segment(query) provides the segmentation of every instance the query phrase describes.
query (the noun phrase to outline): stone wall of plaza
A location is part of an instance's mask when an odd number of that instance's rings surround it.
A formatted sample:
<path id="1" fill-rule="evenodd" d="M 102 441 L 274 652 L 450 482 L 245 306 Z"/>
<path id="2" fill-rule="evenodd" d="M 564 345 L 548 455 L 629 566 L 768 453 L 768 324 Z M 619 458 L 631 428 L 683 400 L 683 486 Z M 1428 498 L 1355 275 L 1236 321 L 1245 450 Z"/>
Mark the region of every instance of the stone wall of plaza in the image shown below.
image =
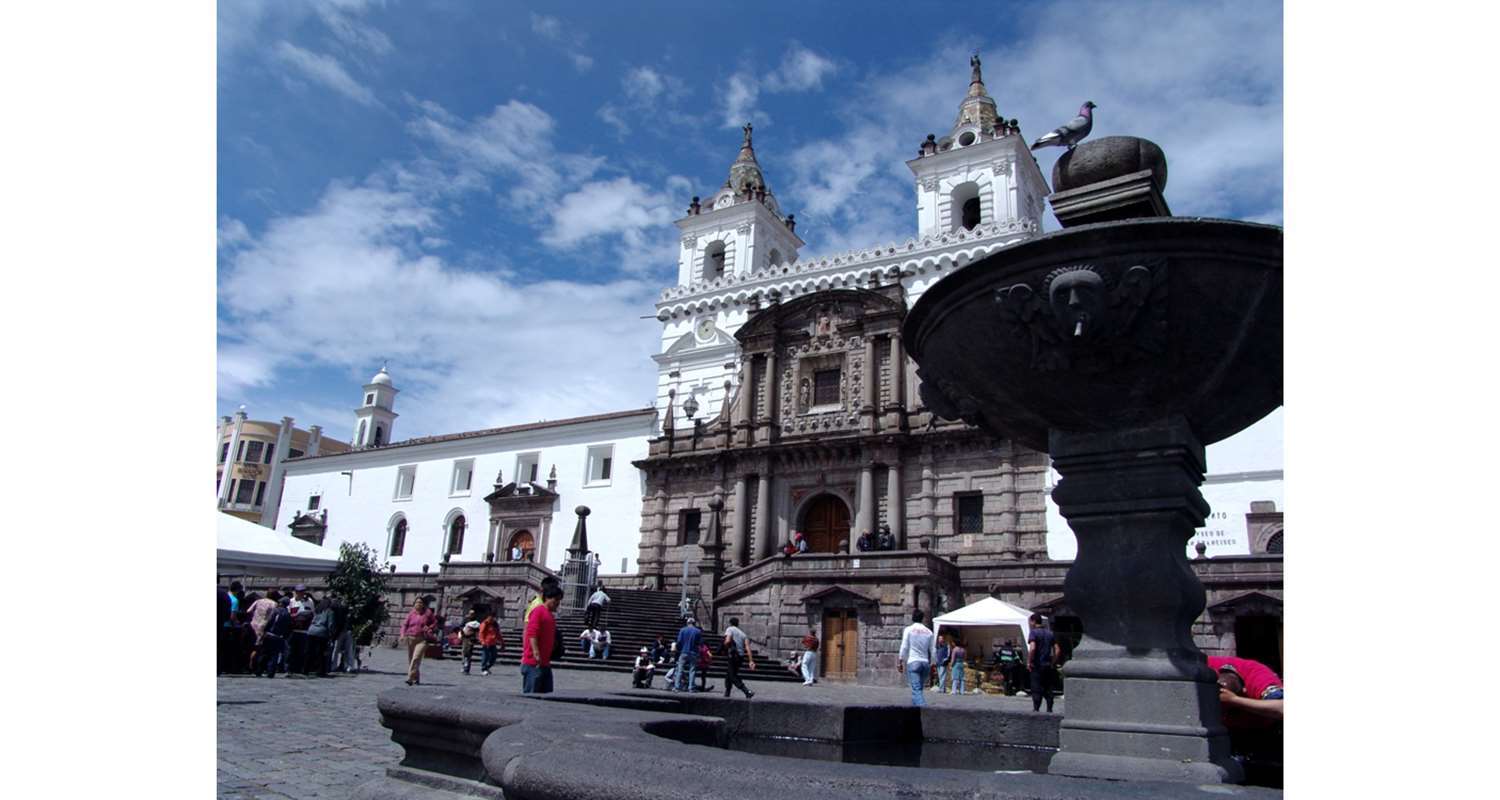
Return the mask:
<path id="1" fill-rule="evenodd" d="M 812 628 L 829 647 L 823 618 L 828 611 L 852 610 L 857 621 L 857 669 L 852 678 L 860 684 L 901 685 L 901 675 L 896 670 L 901 636 L 915 607 L 931 610 L 936 597 L 957 598 L 960 594 L 959 572 L 952 563 L 927 552 L 881 552 L 844 555 L 807 555 L 771 558 L 724 578 L 713 610 L 721 628 L 731 616 L 740 618 L 740 625 L 769 660 L 784 661 L 788 655 L 801 652 L 801 638 Z"/>
<path id="2" fill-rule="evenodd" d="M 808 555 L 770 559 L 722 578 L 713 612 L 721 627 L 734 615 L 757 645 L 778 660 L 800 650 L 800 638 L 812 627 L 824 639 L 824 616 L 830 610 L 851 609 L 859 621 L 856 681 L 876 685 L 900 685 L 896 664 L 902 630 L 910 623 L 911 610 L 921 608 L 930 616 L 950 611 L 991 595 L 1016 605 L 1037 610 L 1053 618 L 1064 637 L 1077 618 L 1062 599 L 1063 582 L 1071 562 L 1049 561 L 960 566 L 927 552 L 891 552 L 850 555 Z M 1193 625 L 1194 641 L 1207 655 L 1236 655 L 1236 619 L 1249 615 L 1274 620 L 1278 632 L 1282 616 L 1282 558 L 1278 554 L 1193 560 L 1190 564 L 1206 588 L 1207 607 Z"/>

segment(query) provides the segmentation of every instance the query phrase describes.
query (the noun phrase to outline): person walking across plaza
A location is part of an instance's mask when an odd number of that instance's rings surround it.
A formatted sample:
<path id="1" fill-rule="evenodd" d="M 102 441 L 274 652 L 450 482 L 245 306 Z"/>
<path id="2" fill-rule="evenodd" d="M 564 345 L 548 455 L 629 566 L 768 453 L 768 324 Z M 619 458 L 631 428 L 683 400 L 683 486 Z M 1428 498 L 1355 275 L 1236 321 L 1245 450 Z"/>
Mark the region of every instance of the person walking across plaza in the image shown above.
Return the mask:
<path id="1" fill-rule="evenodd" d="M 490 668 L 495 664 L 499 650 L 503 645 L 503 639 L 498 622 L 495 617 L 493 610 L 487 608 L 477 631 L 477 641 L 481 649 L 481 676 L 489 676 Z"/>
<path id="2" fill-rule="evenodd" d="M 1030 618 L 1031 634 L 1028 646 L 1028 665 L 1030 672 L 1030 692 L 1034 712 L 1040 711 L 1044 699 L 1049 714 L 1053 711 L 1055 686 L 1054 675 L 1057 663 L 1060 659 L 1060 647 L 1057 643 L 1053 632 L 1046 628 L 1040 615 L 1034 615 Z"/>
<path id="3" fill-rule="evenodd" d="M 819 641 L 815 629 L 810 628 L 801 641 L 803 652 L 801 656 L 801 672 L 804 687 L 816 684 L 816 664 Z"/>
<path id="4" fill-rule="evenodd" d="M 429 639 L 436 636 L 437 621 L 434 612 L 427 608 L 426 599 L 418 597 L 401 627 L 400 642 L 406 647 L 408 655 L 407 685 L 420 684 L 420 667 Z"/>
<path id="5" fill-rule="evenodd" d="M 935 650 L 936 658 L 932 663 L 934 680 L 933 688 L 940 693 L 947 693 L 946 679 L 948 675 L 950 650 L 947 635 L 938 637 Z"/>
<path id="6" fill-rule="evenodd" d="M 466 675 L 470 674 L 474 650 L 477 643 L 477 636 L 480 625 L 477 609 L 471 609 L 465 614 L 465 619 L 459 630 L 459 634 L 462 663 L 462 674 Z"/>
<path id="7" fill-rule="evenodd" d="M 903 630 L 898 657 L 898 670 L 905 673 L 912 692 L 912 704 L 919 707 L 926 705 L 923 696 L 931 666 L 936 660 L 936 637 L 923 623 L 925 616 L 921 610 L 914 610 L 911 617 L 912 623 Z"/>
<path id="8" fill-rule="evenodd" d="M 698 648 L 701 642 L 701 631 L 693 618 L 689 618 L 686 623 L 679 631 L 676 641 L 677 661 L 675 679 L 672 687 L 672 691 L 693 691 L 693 680 L 696 676 Z"/>
<path id="9" fill-rule="evenodd" d="M 755 670 L 755 663 L 748 637 L 739 626 L 739 618 L 731 617 L 729 627 L 725 630 L 724 645 L 727 655 L 727 671 L 724 698 L 730 697 L 732 688 L 737 688 L 744 693 L 747 700 L 753 698 L 754 693 L 746 687 L 739 675 L 741 665 L 747 663 L 751 670 Z"/>
<path id="10" fill-rule="evenodd" d="M 609 596 L 605 592 L 602 584 L 598 584 L 595 591 L 589 597 L 585 614 L 584 624 L 586 628 L 597 628 L 601 613 L 610 602 Z"/>
<path id="11" fill-rule="evenodd" d="M 961 695 L 965 693 L 965 683 L 966 661 L 967 654 L 966 649 L 960 639 L 955 639 L 950 649 L 949 662 L 949 673 L 951 677 L 951 685 L 954 694 Z"/>
<path id="12" fill-rule="evenodd" d="M 553 689 L 553 680 L 551 663 L 557 636 L 555 614 L 564 594 L 559 584 L 545 585 L 542 591 L 542 603 L 532 610 L 528 616 L 523 637 L 523 649 L 521 661 L 522 692 L 526 694 L 552 693 Z"/>

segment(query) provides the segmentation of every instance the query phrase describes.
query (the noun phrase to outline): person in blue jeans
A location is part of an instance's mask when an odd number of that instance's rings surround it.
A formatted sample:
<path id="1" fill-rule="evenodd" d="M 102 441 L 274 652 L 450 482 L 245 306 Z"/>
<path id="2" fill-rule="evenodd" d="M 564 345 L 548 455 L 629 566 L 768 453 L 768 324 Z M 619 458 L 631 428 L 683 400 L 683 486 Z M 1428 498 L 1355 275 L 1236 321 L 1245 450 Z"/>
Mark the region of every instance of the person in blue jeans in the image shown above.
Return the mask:
<path id="1" fill-rule="evenodd" d="M 937 638 L 934 661 L 932 663 L 932 671 L 935 677 L 934 688 L 942 693 L 947 693 L 946 679 L 948 675 L 950 651 L 947 634 Z"/>
<path id="2" fill-rule="evenodd" d="M 949 657 L 952 686 L 953 694 L 961 695 L 965 693 L 965 677 L 967 652 L 961 640 L 955 639 L 951 648 Z"/>
<path id="3" fill-rule="evenodd" d="M 898 670 L 904 672 L 912 691 L 912 704 L 919 707 L 926 705 L 922 694 L 926 687 L 931 666 L 936 660 L 936 637 L 923 623 L 925 616 L 921 610 L 915 610 L 912 614 L 912 624 L 903 630 L 900 648 L 898 655 Z"/>
<path id="4" fill-rule="evenodd" d="M 697 667 L 697 654 L 702 636 L 695 619 L 689 618 L 686 623 L 680 630 L 676 640 L 678 656 L 677 667 L 672 691 L 693 691 L 693 682 L 696 677 Z"/>

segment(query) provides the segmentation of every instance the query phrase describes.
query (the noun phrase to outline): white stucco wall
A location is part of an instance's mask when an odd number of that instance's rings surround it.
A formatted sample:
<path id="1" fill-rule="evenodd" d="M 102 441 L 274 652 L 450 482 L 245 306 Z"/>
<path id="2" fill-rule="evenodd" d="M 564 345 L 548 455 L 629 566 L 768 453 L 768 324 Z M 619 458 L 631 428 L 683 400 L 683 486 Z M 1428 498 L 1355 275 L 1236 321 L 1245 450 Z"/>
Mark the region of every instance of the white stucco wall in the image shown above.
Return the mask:
<path id="1" fill-rule="evenodd" d="M 545 486 L 548 473 L 556 465 L 560 499 L 554 506 L 550 531 L 541 554 L 543 565 L 555 569 L 562 563 L 576 523 L 575 506 L 588 505 L 589 547 L 600 554 L 602 572 L 619 572 L 624 558 L 627 572 L 635 572 L 644 479 L 630 462 L 646 457 L 656 418 L 648 413 L 613 420 L 557 425 L 534 430 L 418 445 L 375 449 L 289 462 L 277 530 L 287 533 L 295 513 L 307 510 L 309 496 L 320 495 L 328 516 L 325 545 L 336 550 L 340 542 L 364 542 L 403 571 L 419 571 L 425 563 L 435 572 L 441 562 L 447 523 L 454 511 L 461 511 L 468 521 L 462 549 L 452 560 L 480 561 L 491 546 L 489 526 L 490 508 L 483 498 L 491 492 L 497 471 L 503 470 L 506 483 L 515 479 L 519 455 L 539 452 L 538 483 Z M 589 446 L 613 444 L 612 478 L 606 483 L 585 485 Z M 409 528 L 402 556 L 388 557 L 390 525 L 398 513 L 406 516 Z M 450 493 L 454 463 L 468 459 L 474 460 L 473 479 L 468 493 Z M 410 500 L 394 499 L 399 468 L 416 465 L 415 482 Z"/>

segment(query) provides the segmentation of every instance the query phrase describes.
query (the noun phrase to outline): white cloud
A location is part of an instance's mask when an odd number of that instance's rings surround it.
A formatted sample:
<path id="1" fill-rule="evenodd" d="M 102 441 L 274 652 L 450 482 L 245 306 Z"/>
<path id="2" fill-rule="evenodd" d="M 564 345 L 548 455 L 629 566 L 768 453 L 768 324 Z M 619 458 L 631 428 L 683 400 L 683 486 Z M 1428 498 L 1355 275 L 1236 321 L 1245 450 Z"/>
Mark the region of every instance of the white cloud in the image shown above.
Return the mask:
<path id="1" fill-rule="evenodd" d="M 676 209 L 669 196 L 651 189 L 627 177 L 588 183 L 565 195 L 552 206 L 550 213 L 551 226 L 541 236 L 542 243 L 555 249 L 569 248 L 602 236 L 621 236 L 625 247 L 635 249 L 645 245 L 647 233 L 653 230 L 666 230 L 674 218 Z"/>
<path id="2" fill-rule="evenodd" d="M 732 74 L 722 91 L 724 99 L 724 113 L 721 125 L 726 128 L 743 126 L 746 122 L 759 122 L 763 124 L 770 119 L 767 115 L 755 108 L 759 93 L 759 83 L 753 75 L 747 72 L 742 71 Z"/>
<path id="3" fill-rule="evenodd" d="M 581 51 L 587 40 L 586 35 L 569 29 L 559 18 L 539 14 L 532 12 L 530 18 L 532 31 L 543 39 L 558 46 L 579 73 L 585 72 L 592 67 L 593 59 Z"/>
<path id="4" fill-rule="evenodd" d="M 773 92 L 799 92 L 822 88 L 823 78 L 833 73 L 836 69 L 835 62 L 814 52 L 794 41 L 785 54 L 781 65 L 766 77 L 765 90 Z"/>
<path id="5" fill-rule="evenodd" d="M 414 134 L 437 143 L 461 168 L 488 174 L 496 173 L 516 179 L 507 197 L 516 206 L 535 206 L 592 176 L 605 163 L 602 158 L 558 152 L 554 146 L 554 119 L 541 109 L 523 101 L 512 100 L 495 108 L 489 115 L 472 122 L 458 119 L 433 103 L 422 103 L 422 116 L 409 125 Z"/>
<path id="6" fill-rule="evenodd" d="M 605 103 L 596 113 L 601 119 L 612 127 L 623 137 L 631 132 L 629 118 L 645 119 L 652 123 L 646 126 L 648 130 L 666 133 L 674 128 L 693 127 L 701 124 L 699 120 L 681 110 L 680 102 L 689 92 L 685 82 L 675 76 L 650 66 L 639 66 L 626 70 L 621 77 L 622 96 L 618 100 Z"/>
<path id="7" fill-rule="evenodd" d="M 370 107 L 382 107 L 372 91 L 352 78 L 336 58 L 329 56 L 312 53 L 286 41 L 280 41 L 273 52 L 277 60 L 296 71 L 301 76 L 335 91 L 357 102 Z"/>
<path id="8" fill-rule="evenodd" d="M 655 321 L 638 319 L 651 305 L 658 287 L 652 280 L 611 279 L 607 268 L 598 282 L 550 281 L 521 285 L 501 271 L 466 271 L 424 252 L 419 239 L 441 229 L 439 209 L 415 194 L 394 188 L 390 179 L 374 178 L 360 185 L 333 184 L 315 208 L 302 215 L 275 219 L 259 235 L 225 258 L 221 282 L 220 398 L 239 403 L 245 391 L 273 386 L 278 376 L 291 368 L 336 367 L 348 372 L 352 392 L 382 356 L 403 390 L 402 435 L 417 435 L 642 406 L 652 397 L 654 376 L 645 365 L 660 332 Z M 335 419 L 309 418 L 303 424 L 322 424 L 334 433 L 349 425 L 342 414 Z"/>
<path id="9" fill-rule="evenodd" d="M 355 14 L 363 11 L 368 3 L 325 2 L 317 4 L 316 9 L 317 14 L 327 28 L 340 42 L 354 50 L 364 51 L 376 56 L 384 56 L 393 52 L 394 47 L 389 37 L 380 30 L 357 19 Z"/>
<path id="10" fill-rule="evenodd" d="M 834 72 L 836 67 L 833 61 L 810 50 L 794 40 L 789 46 L 780 65 L 762 80 L 750 69 L 741 69 L 732 74 L 720 90 L 723 101 L 722 127 L 739 127 L 748 121 L 763 125 L 771 118 L 756 105 L 762 90 L 773 93 L 784 92 L 800 92 L 820 89 L 824 77 Z"/>

